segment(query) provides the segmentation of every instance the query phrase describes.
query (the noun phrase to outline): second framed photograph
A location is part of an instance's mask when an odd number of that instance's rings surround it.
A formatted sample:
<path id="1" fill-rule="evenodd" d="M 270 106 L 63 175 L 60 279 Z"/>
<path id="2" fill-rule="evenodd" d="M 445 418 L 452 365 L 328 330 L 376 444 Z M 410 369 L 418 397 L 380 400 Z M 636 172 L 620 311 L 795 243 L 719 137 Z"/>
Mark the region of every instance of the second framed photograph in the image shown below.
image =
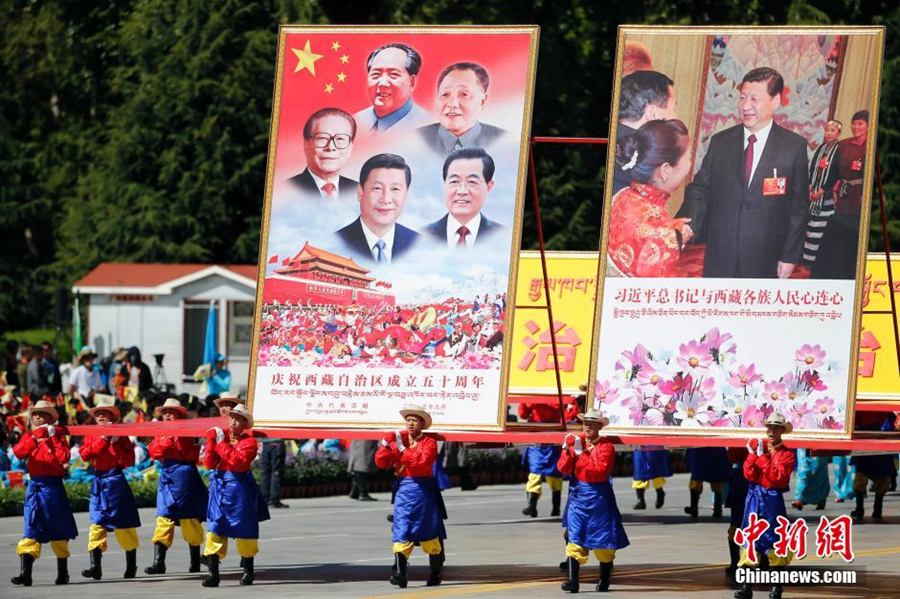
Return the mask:
<path id="1" fill-rule="evenodd" d="M 603 408 L 616 430 L 696 434 L 747 434 L 746 429 L 761 429 L 773 412 L 784 415 L 797 435 L 847 437 L 852 427 L 859 341 L 861 284 L 864 273 L 883 47 L 883 28 L 693 28 L 623 27 L 619 33 L 603 229 L 591 398 Z"/>

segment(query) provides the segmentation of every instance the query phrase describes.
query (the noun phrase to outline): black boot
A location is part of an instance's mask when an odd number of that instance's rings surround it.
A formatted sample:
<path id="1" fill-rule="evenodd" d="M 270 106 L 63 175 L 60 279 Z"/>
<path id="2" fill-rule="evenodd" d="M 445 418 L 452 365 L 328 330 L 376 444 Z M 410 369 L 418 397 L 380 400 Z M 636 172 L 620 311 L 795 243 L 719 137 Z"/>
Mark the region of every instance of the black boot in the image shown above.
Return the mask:
<path id="1" fill-rule="evenodd" d="M 352 475 L 351 484 L 351 488 L 350 492 L 348 496 L 351 499 L 358 500 L 360 495 L 360 488 L 358 484 L 358 478 L 357 473 L 354 472 Z"/>
<path id="2" fill-rule="evenodd" d="M 713 514 L 713 518 L 721 518 L 723 514 L 722 505 L 722 492 L 713 492 L 714 503 Z"/>
<path id="3" fill-rule="evenodd" d="M 534 518 L 536 518 L 538 514 L 537 511 L 537 505 L 540 495 L 536 493 L 527 493 L 527 500 L 528 504 L 525 509 L 522 510 L 522 514 Z"/>
<path id="4" fill-rule="evenodd" d="M 189 545 L 190 558 L 189 573 L 195 573 L 200 572 L 201 568 L 200 546 Z"/>
<path id="5" fill-rule="evenodd" d="M 775 584 L 772 588 L 769 594 L 769 599 L 781 599 L 783 592 L 783 588 L 781 584 Z M 771 571 L 780 571 L 784 569 L 783 567 L 773 567 Z"/>
<path id="6" fill-rule="evenodd" d="M 638 499 L 637 503 L 633 507 L 633 509 L 638 510 L 646 510 L 645 493 L 645 489 L 636 489 L 636 494 Z"/>
<path id="7" fill-rule="evenodd" d="M 656 489 L 656 499 L 655 506 L 657 510 L 663 507 L 665 503 L 665 496 L 666 494 L 662 487 L 661 488 Z"/>
<path id="8" fill-rule="evenodd" d="M 220 562 L 218 554 L 212 554 L 207 556 L 208 564 L 208 577 L 202 582 L 202 586 L 207 587 L 218 587 L 220 582 L 219 569 L 219 562 Z"/>
<path id="9" fill-rule="evenodd" d="M 252 585 L 254 581 L 255 577 L 254 564 L 254 557 L 244 557 L 243 574 L 240 580 L 240 585 Z"/>
<path id="10" fill-rule="evenodd" d="M 816 511 L 821 511 L 825 509 L 826 505 L 826 501 L 824 498 L 823 500 L 817 503 L 816 506 Z"/>
<path id="11" fill-rule="evenodd" d="M 20 554 L 20 575 L 11 578 L 11 583 L 15 585 L 19 585 L 28 587 L 32 586 L 32 576 L 33 566 L 35 559 L 31 554 Z"/>
<path id="12" fill-rule="evenodd" d="M 734 593 L 734 599 L 752 599 L 753 595 L 752 584 L 744 583 L 739 590 Z"/>
<path id="13" fill-rule="evenodd" d="M 561 590 L 571 593 L 578 593 L 580 585 L 579 582 L 579 574 L 580 564 L 576 558 L 569 557 L 567 561 L 568 578 L 566 582 L 561 585 Z"/>
<path id="14" fill-rule="evenodd" d="M 165 562 L 167 549 L 168 549 L 166 545 L 162 543 L 154 543 L 154 557 L 152 565 L 144 569 L 145 573 L 150 575 L 166 573 L 166 564 Z M 199 558 L 199 546 L 198 549 L 198 560 Z M 199 571 L 199 561 L 198 564 L 198 569 L 195 571 Z"/>
<path id="15" fill-rule="evenodd" d="M 856 497 L 856 509 L 850 513 L 855 521 L 862 522 L 864 518 L 864 500 L 865 498 L 863 494 L 857 492 Z"/>
<path id="16" fill-rule="evenodd" d="M 690 515 L 693 519 L 697 519 L 699 514 L 698 510 L 698 506 L 701 493 L 700 491 L 690 490 L 690 499 L 691 503 L 689 507 L 684 507 L 684 513 Z"/>
<path id="17" fill-rule="evenodd" d="M 439 554 L 429 556 L 430 575 L 426 582 L 426 586 L 437 586 L 441 584 L 442 580 L 442 575 L 443 557 Z"/>
<path id="18" fill-rule="evenodd" d="M 395 560 L 392 574 L 389 580 L 390 584 L 402 588 L 406 588 L 408 583 L 407 576 L 407 557 L 402 553 L 394 553 Z"/>
<path id="19" fill-rule="evenodd" d="M 872 512 L 872 519 L 882 519 L 882 511 L 884 495 L 882 494 L 876 494 L 875 496 L 873 509 Z"/>
<path id="20" fill-rule="evenodd" d="M 126 579 L 131 579 L 136 577 L 137 569 L 136 549 L 133 549 L 125 552 L 126 559 L 126 569 L 123 576 Z"/>
<path id="21" fill-rule="evenodd" d="M 600 564 L 600 576 L 599 581 L 596 587 L 596 592 L 608 592 L 611 581 L 611 573 L 613 569 L 613 563 L 611 562 Z"/>
<path id="22" fill-rule="evenodd" d="M 551 517 L 556 517 L 560 516 L 561 512 L 561 491 L 552 491 L 552 506 Z"/>
<path id="23" fill-rule="evenodd" d="M 725 570 L 725 574 L 730 578 L 734 578 L 737 568 L 737 564 L 740 557 L 740 546 L 735 543 L 732 539 L 729 539 L 728 544 L 729 546 L 730 562 L 729 566 Z"/>
<path id="24" fill-rule="evenodd" d="M 57 564 L 58 574 L 54 584 L 59 585 L 64 585 L 69 583 L 69 576 L 68 571 L 67 558 L 57 558 Z"/>
<path id="25" fill-rule="evenodd" d="M 86 578 L 92 578 L 95 580 L 101 580 L 102 576 L 102 550 L 99 548 L 95 548 L 89 552 L 90 564 L 90 568 L 82 571 L 82 576 Z"/>

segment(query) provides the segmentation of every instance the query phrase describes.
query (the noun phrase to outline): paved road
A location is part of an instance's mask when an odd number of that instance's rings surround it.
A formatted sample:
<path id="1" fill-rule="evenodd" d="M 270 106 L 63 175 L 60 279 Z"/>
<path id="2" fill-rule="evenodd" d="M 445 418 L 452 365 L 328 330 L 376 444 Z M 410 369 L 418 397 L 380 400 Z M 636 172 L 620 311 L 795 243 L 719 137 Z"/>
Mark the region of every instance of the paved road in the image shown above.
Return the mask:
<path id="1" fill-rule="evenodd" d="M 153 578 L 141 572 L 151 561 L 152 510 L 142 510 L 140 573 L 137 580 L 123 581 L 124 557 L 111 535 L 111 550 L 104 559 L 104 581 L 87 583 L 78 573 L 87 565 L 86 542 L 87 514 L 75 515 L 82 534 L 72 545 L 71 573 L 73 582 L 68 587 L 54 588 L 55 560 L 48 546 L 35 568 L 36 585 L 26 590 L 7 582 L 19 570 L 14 548 L 23 527 L 20 517 L 0 520 L 0 598 L 99 597 L 229 596 L 379 598 L 424 599 L 442 597 L 484 597 L 488 599 L 562 597 L 559 585 L 563 578 L 556 566 L 562 558 L 563 543 L 558 518 L 523 519 L 520 512 L 525 500 L 522 486 L 493 486 L 466 493 L 454 488 L 444 494 L 449 514 L 448 566 L 443 587 L 426 588 L 427 558 L 417 550 L 410 564 L 411 586 L 403 591 L 387 584 L 390 566 L 389 497 L 380 493 L 378 503 L 359 503 L 340 497 L 288 501 L 290 509 L 273 511 L 273 520 L 263 523 L 257 582 L 253 587 L 238 587 L 238 559 L 233 546 L 224 564 L 222 586 L 217 589 L 202 589 L 199 575 L 186 575 L 187 547 L 180 541 L 169 553 L 169 574 Z M 681 512 L 688 498 L 686 475 L 676 475 L 670 482 L 666 507 L 635 513 L 629 481 L 617 481 L 616 492 L 632 545 L 617 556 L 612 590 L 616 595 L 662 599 L 690 596 L 698 598 L 731 597 L 721 572 L 727 557 L 726 522 L 711 519 L 711 494 L 703 494 L 701 518 L 696 524 Z M 886 523 L 853 527 L 856 567 L 863 582 L 853 587 L 789 587 L 784 597 L 900 597 L 900 574 L 897 567 L 900 545 L 900 495 L 893 494 L 885 502 Z M 582 592 L 593 590 L 598 570 L 594 561 L 582 571 Z M 830 503 L 825 513 L 831 516 L 849 511 L 849 504 Z M 805 559 L 804 565 L 835 567 L 842 561 Z M 804 511 L 813 530 L 820 513 Z M 550 511 L 546 495 L 539 506 L 542 517 Z M 809 532 L 810 547 L 814 547 L 814 533 Z M 756 596 L 768 597 L 760 587 Z"/>

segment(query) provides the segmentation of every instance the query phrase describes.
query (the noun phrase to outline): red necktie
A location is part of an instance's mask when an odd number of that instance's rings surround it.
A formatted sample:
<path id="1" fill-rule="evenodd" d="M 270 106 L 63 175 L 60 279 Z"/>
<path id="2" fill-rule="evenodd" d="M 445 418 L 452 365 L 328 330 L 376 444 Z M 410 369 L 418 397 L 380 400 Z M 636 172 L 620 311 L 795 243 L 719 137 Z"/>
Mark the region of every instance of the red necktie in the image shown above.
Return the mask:
<path id="1" fill-rule="evenodd" d="M 752 134 L 748 137 L 748 143 L 744 153 L 744 170 L 745 180 L 748 186 L 749 186 L 753 169 L 754 151 L 754 145 L 757 140 L 756 135 Z"/>
<path id="2" fill-rule="evenodd" d="M 466 242 L 466 237 L 470 232 L 466 226 L 461 226 L 458 230 L 459 238 L 455 247 L 464 249 L 467 247 Z"/>
<path id="3" fill-rule="evenodd" d="M 327 198 L 333 198 L 336 187 L 333 183 L 328 182 L 321 188 Z"/>

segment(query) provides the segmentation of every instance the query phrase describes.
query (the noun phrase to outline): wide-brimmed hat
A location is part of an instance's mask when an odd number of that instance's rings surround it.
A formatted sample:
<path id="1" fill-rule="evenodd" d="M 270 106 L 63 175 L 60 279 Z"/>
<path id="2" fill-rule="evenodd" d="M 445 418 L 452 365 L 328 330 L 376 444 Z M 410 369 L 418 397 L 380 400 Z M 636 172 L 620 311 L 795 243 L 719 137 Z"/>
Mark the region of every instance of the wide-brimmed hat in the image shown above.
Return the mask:
<path id="1" fill-rule="evenodd" d="M 58 413 L 53 404 L 45 400 L 39 400 L 29 408 L 29 420 L 34 412 L 38 412 L 46 415 L 50 424 L 54 424 L 58 419 Z"/>
<path id="2" fill-rule="evenodd" d="M 766 420 L 764 424 L 767 426 L 776 426 L 784 428 L 784 434 L 788 434 L 792 432 L 793 428 L 792 424 L 788 422 L 784 415 L 777 413 L 772 413 Z"/>
<path id="3" fill-rule="evenodd" d="M 578 388 L 580 392 L 587 392 L 588 388 L 586 384 L 580 384 Z"/>
<path id="4" fill-rule="evenodd" d="M 127 349 L 119 347 L 116 351 L 113 356 L 114 361 L 124 361 L 127 355 Z"/>
<path id="5" fill-rule="evenodd" d="M 95 418 L 98 411 L 107 411 L 113 415 L 113 419 L 116 423 L 122 418 L 119 410 L 115 404 L 115 397 L 111 395 L 101 394 L 97 394 L 94 396 L 95 406 L 87 411 Z"/>
<path id="6" fill-rule="evenodd" d="M 431 427 L 433 422 L 431 417 L 422 406 L 416 405 L 411 405 L 399 412 L 404 419 L 411 415 L 417 416 L 423 420 L 423 430 Z"/>
<path id="7" fill-rule="evenodd" d="M 245 401 L 238 396 L 238 395 L 231 392 L 226 391 L 221 394 L 218 399 L 214 400 L 214 404 L 218 407 L 222 407 L 223 402 L 224 404 L 242 405 Z"/>
<path id="8" fill-rule="evenodd" d="M 230 416 L 239 416 L 243 418 L 247 421 L 248 424 L 247 429 L 253 428 L 254 424 L 253 416 L 251 412 L 245 405 L 241 404 L 237 404 L 230 412 Z"/>
<path id="9" fill-rule="evenodd" d="M 585 422 L 595 422 L 600 423 L 602 427 L 608 426 L 609 422 L 608 418 L 604 416 L 600 410 L 592 408 L 583 413 L 576 414 L 578 419 Z"/>
<path id="10" fill-rule="evenodd" d="M 92 350 L 89 346 L 85 346 L 79 351 L 77 358 L 77 362 L 81 362 L 88 359 L 94 359 L 98 356 Z"/>
<path id="11" fill-rule="evenodd" d="M 154 411 L 154 416 L 158 418 L 161 416 L 163 411 L 168 410 L 174 410 L 181 414 L 185 418 L 189 417 L 187 408 L 183 406 L 179 400 L 175 398 L 168 398 L 163 405 L 157 407 Z"/>

